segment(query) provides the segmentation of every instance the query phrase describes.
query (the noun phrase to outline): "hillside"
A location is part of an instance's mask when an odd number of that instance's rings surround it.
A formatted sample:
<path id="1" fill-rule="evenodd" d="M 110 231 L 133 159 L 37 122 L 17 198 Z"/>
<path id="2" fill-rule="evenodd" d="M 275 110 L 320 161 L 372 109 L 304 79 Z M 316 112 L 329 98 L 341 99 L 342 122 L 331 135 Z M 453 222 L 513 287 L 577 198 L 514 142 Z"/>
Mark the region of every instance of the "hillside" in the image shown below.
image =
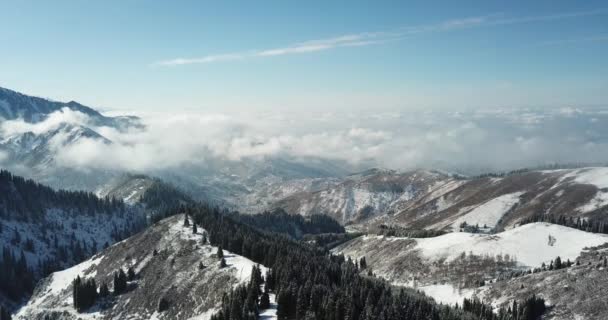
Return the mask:
<path id="1" fill-rule="evenodd" d="M 192 228 L 183 226 L 183 216 L 173 216 L 158 223 L 139 234 L 108 248 L 86 261 L 69 269 L 55 273 L 39 284 L 33 297 L 16 315 L 16 319 L 46 319 L 46 317 L 61 317 L 61 319 L 166 319 L 208 319 L 219 307 L 223 294 L 229 292 L 234 286 L 248 282 L 255 263 L 244 257 L 224 251 L 227 267 L 221 267 L 216 253 L 218 248 L 201 242 L 205 229 L 199 228 L 196 234 L 192 234 Z M 78 313 L 74 308 L 72 302 L 72 280 L 79 276 L 83 278 L 94 278 L 98 284 L 106 283 L 112 288 L 113 275 L 120 267 L 125 271 L 129 268 L 133 268 L 135 275 L 134 280 L 128 282 L 128 288 L 126 292 L 107 301 L 102 301 L 95 307 L 85 313 Z M 165 298 L 169 303 L 168 310 L 158 313 L 158 304 L 161 298 Z M 200 262 L 205 266 L 202 270 L 199 266 Z"/>
<path id="2" fill-rule="evenodd" d="M 590 167 L 575 169 L 551 170 L 533 170 L 471 178 L 458 178 L 434 172 L 416 171 L 401 173 L 377 170 L 351 176 L 312 191 L 298 191 L 272 203 L 269 207 L 279 207 L 292 214 L 327 214 L 346 224 L 353 224 L 354 228 L 366 229 L 370 226 L 395 225 L 412 229 L 460 230 L 463 225 L 476 226 L 482 231 L 491 232 L 513 227 L 523 222 L 565 219 L 569 221 L 584 218 L 597 227 L 608 220 L 604 212 L 608 204 L 608 167 Z"/>
<path id="3" fill-rule="evenodd" d="M 126 206 L 122 201 L 99 198 L 90 193 L 56 190 L 12 174 L 6 171 L 0 171 L 0 232 L 0 238 L 3 248 L 3 257 L 0 261 L 0 302 L 6 298 L 11 305 L 30 295 L 34 282 L 51 272 L 65 268 L 83 260 L 107 246 L 126 237 L 143 228 L 145 221 L 143 212 L 137 208 Z"/>
<path id="4" fill-rule="evenodd" d="M 129 205 L 142 205 L 148 212 L 148 214 L 152 214 L 185 204 L 192 203 L 193 199 L 186 193 L 172 185 L 158 178 L 155 178 L 144 175 L 125 174 L 112 179 L 107 183 L 97 189 L 95 193 L 100 197 L 104 197 L 120 199 Z"/>
<path id="5" fill-rule="evenodd" d="M 397 212 L 407 203 L 432 191 L 439 184 L 451 178 L 439 173 L 424 171 L 415 171 L 404 173 L 398 173 L 394 171 L 374 169 L 345 177 L 339 182 L 333 182 L 326 187 L 296 192 L 270 205 L 281 208 L 292 214 L 310 215 L 315 214 L 326 214 L 343 223 L 354 222 L 381 215 Z"/>
<path id="6" fill-rule="evenodd" d="M 462 298 L 472 296 L 480 285 L 494 280 L 509 277 L 515 273 L 549 265 L 559 256 L 561 260 L 574 262 L 584 249 L 608 243 L 608 235 L 594 234 L 562 226 L 545 223 L 534 223 L 518 227 L 494 235 L 457 232 L 429 238 L 405 238 L 378 236 L 363 236 L 345 243 L 333 249 L 333 253 L 341 253 L 356 259 L 365 257 L 368 266 L 376 274 L 398 285 L 416 288 L 445 303 L 462 303 Z"/>

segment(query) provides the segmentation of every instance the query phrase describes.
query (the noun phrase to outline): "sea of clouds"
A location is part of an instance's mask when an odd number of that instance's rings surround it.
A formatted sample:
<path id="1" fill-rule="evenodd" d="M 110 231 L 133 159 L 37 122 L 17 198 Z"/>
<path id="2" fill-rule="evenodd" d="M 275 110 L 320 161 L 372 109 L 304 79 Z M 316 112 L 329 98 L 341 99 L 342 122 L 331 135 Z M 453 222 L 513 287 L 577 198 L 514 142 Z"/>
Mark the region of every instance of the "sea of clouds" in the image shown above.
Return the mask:
<path id="1" fill-rule="evenodd" d="M 137 113 L 143 126 L 122 130 L 107 126 L 96 126 L 94 121 L 84 114 L 65 108 L 36 123 L 29 123 L 22 120 L 3 121 L 0 125 L 0 130 L 4 138 L 30 132 L 41 135 L 66 124 L 90 128 L 108 140 L 86 137 L 67 144 L 64 135 L 55 135 L 50 146 L 57 165 L 67 167 L 136 171 L 140 172 L 179 168 L 186 165 L 202 165 L 211 159 L 235 162 L 244 160 L 279 157 L 297 161 L 309 159 L 325 159 L 349 164 L 353 170 L 371 167 L 381 167 L 403 170 L 425 168 L 471 173 L 505 170 L 556 163 L 605 163 L 608 158 L 608 109 L 513 109 L 460 111 L 416 111 L 337 113 L 242 113 L 238 114 L 185 112 L 181 113 Z"/>

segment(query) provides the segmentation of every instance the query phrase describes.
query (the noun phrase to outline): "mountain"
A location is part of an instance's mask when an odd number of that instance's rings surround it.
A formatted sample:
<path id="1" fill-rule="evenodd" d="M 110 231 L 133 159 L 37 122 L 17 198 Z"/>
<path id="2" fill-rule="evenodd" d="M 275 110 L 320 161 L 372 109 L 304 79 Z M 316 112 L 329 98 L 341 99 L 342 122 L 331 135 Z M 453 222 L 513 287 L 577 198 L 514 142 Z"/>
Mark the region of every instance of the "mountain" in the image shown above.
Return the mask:
<path id="1" fill-rule="evenodd" d="M 403 173 L 387 170 L 372 169 L 361 173 L 348 176 L 340 181 L 325 182 L 330 186 L 321 189 L 296 192 L 272 204 L 273 207 L 279 207 L 293 214 L 309 215 L 315 213 L 328 215 L 344 223 L 365 220 L 365 219 L 398 211 L 406 203 L 426 194 L 431 191 L 437 184 L 450 179 L 444 174 L 422 170 Z"/>
<path id="2" fill-rule="evenodd" d="M 0 118 L 6 120 L 12 120 L 21 119 L 30 123 L 36 123 L 42 121 L 50 114 L 61 110 L 65 108 L 82 113 L 91 118 L 94 124 L 99 126 L 103 125 L 121 128 L 125 128 L 132 125 L 138 125 L 138 119 L 135 117 L 107 117 L 92 108 L 83 105 L 75 101 L 65 102 L 59 102 L 37 97 L 27 95 L 4 88 L 0 87 Z"/>
<path id="3" fill-rule="evenodd" d="M 344 254 L 354 259 L 365 258 L 368 267 L 377 275 L 399 286 L 413 287 L 444 303 L 462 305 L 463 299 L 477 296 L 497 306 L 508 307 L 511 301 L 524 299 L 534 294 L 543 297 L 553 306 L 551 319 L 576 319 L 575 313 L 586 319 L 602 319 L 606 306 L 602 301 L 587 293 L 590 283 L 605 278 L 606 268 L 602 261 L 607 255 L 608 235 L 591 233 L 553 224 L 543 223 L 532 223 L 495 234 L 476 234 L 457 232 L 429 238 L 405 238 L 367 235 L 351 240 L 333 249 L 335 254 Z M 591 272 L 598 277 L 593 280 L 584 272 Z M 583 309 L 572 301 L 585 302 Z M 561 262 L 557 265 L 557 256 Z M 602 272 L 595 272 L 599 267 Z"/>
<path id="4" fill-rule="evenodd" d="M 144 227 L 146 222 L 144 212 L 138 208 L 126 206 L 122 201 L 108 198 L 98 198 L 93 193 L 56 190 L 1 170 L 0 175 L 0 237 L 4 256 L 0 262 L 0 302 L 6 300 L 13 304 L 30 294 L 34 282 L 51 272 L 65 268 L 83 260 L 105 247 L 130 235 Z"/>
<path id="5" fill-rule="evenodd" d="M 54 273 L 39 284 L 32 299 L 16 313 L 17 319 L 199 319 L 258 319 L 296 318 L 299 313 L 307 319 L 345 319 L 347 314 L 361 314 L 367 319 L 374 319 L 378 314 L 388 319 L 493 320 L 492 314 L 479 317 L 469 305 L 460 309 L 438 304 L 423 294 L 405 289 L 396 291 L 386 282 L 371 276 L 363 276 L 365 266 L 307 244 L 289 239 L 281 235 L 259 231 L 235 220 L 217 209 L 192 205 L 168 214 L 175 214 L 159 222 L 145 231 L 106 249 L 91 259 L 70 269 Z M 506 308 L 500 313 L 512 315 Z M 263 261 L 266 267 L 255 265 Z"/>
<path id="6" fill-rule="evenodd" d="M 180 205 L 193 203 L 194 201 L 188 194 L 172 185 L 160 179 L 141 174 L 125 174 L 111 179 L 108 183 L 101 186 L 95 191 L 96 195 L 105 199 L 105 197 L 119 199 L 130 205 L 142 205 L 150 213 L 156 213 L 163 210 L 179 206 Z"/>
<path id="7" fill-rule="evenodd" d="M 549 170 L 523 170 L 506 174 L 486 175 L 478 177 L 466 178 L 430 171 L 420 170 L 402 173 L 388 170 L 373 170 L 339 179 L 317 183 L 318 189 L 295 188 L 291 194 L 265 205 L 271 208 L 280 208 L 291 214 L 327 214 L 346 224 L 351 224 L 355 228 L 377 227 L 383 225 L 393 225 L 411 229 L 460 230 L 464 224 L 486 232 L 510 228 L 528 220 L 545 221 L 562 219 L 574 224 L 579 218 L 598 224 L 608 222 L 608 217 L 605 213 L 608 203 L 608 167 L 589 167 L 584 168 Z M 288 182 L 293 185 L 311 185 L 307 182 L 299 184 L 296 180 Z"/>
<path id="8" fill-rule="evenodd" d="M 46 132 L 40 134 L 36 134 L 32 132 L 27 132 L 6 137 L 0 141 L 0 151 L 4 151 L 9 162 L 18 163 L 22 166 L 41 169 L 52 166 L 57 148 L 58 149 L 77 142 L 82 138 L 88 138 L 97 139 L 105 143 L 110 143 L 112 142 L 91 129 L 84 126 L 64 123 Z"/>
<path id="9" fill-rule="evenodd" d="M 73 267 L 53 274 L 38 285 L 35 295 L 16 315 L 15 319 L 81 319 L 85 318 L 108 319 L 209 319 L 221 304 L 223 295 L 239 284 L 246 284 L 249 280 L 255 263 L 248 259 L 224 250 L 226 266 L 222 267 L 216 255 L 218 248 L 211 245 L 202 243 L 202 237 L 206 232 L 201 226 L 194 235 L 191 227 L 184 227 L 183 216 L 174 216 L 161 221 L 143 232 L 112 246 L 84 262 Z M 72 281 L 78 276 L 84 279 L 94 278 L 98 284 L 106 283 L 114 291 L 112 284 L 114 273 L 120 269 L 126 271 L 130 268 L 134 269 L 135 277 L 127 283 L 126 292 L 101 302 L 93 308 L 83 313 L 78 313 L 74 308 L 72 301 Z M 159 312 L 159 302 L 164 298 L 168 303 L 167 311 Z"/>

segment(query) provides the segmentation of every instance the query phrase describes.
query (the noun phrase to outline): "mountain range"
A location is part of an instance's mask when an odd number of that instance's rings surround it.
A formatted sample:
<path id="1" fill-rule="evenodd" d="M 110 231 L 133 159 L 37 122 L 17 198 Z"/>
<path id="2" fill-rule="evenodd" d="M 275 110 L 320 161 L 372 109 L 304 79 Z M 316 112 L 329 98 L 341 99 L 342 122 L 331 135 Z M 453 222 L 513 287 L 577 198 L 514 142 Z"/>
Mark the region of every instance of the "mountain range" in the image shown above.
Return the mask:
<path id="1" fill-rule="evenodd" d="M 594 281 L 605 279 L 608 237 L 608 166 L 580 164 L 554 165 L 504 172 L 470 175 L 431 169 L 400 171 L 381 168 L 364 169 L 340 160 L 286 155 L 229 159 L 210 154 L 203 162 L 164 168 L 132 170 L 113 168 L 63 166 L 60 151 L 90 140 L 113 146 L 112 132 L 133 133 L 146 128 L 142 119 L 131 116 L 111 117 L 73 101 L 65 103 L 25 95 L 0 87 L 0 162 L 7 170 L 0 173 L 0 232 L 4 253 L 1 266 L 7 275 L 18 275 L 28 286 L 11 288 L 9 278 L 1 278 L 0 304 L 9 308 L 17 319 L 232 319 L 228 314 L 242 313 L 235 319 L 264 318 L 332 319 L 328 310 L 375 317 L 384 310 L 364 310 L 363 305 L 387 306 L 397 302 L 422 306 L 437 319 L 516 319 L 513 302 L 534 304 L 540 296 L 547 319 L 601 319 L 608 306 L 595 296 L 605 293 L 600 289 L 588 289 Z M 96 291 L 83 312 L 80 296 L 93 279 Z M 129 274 L 124 289 L 117 288 L 117 278 L 122 271 Z M 386 290 L 394 286 L 405 290 L 390 299 Z M 100 296 L 102 283 L 114 294 Z M 313 225 L 305 235 L 303 224 Z M 269 304 L 259 305 L 263 296 Z M 264 280 L 255 278 L 259 270 Z"/>

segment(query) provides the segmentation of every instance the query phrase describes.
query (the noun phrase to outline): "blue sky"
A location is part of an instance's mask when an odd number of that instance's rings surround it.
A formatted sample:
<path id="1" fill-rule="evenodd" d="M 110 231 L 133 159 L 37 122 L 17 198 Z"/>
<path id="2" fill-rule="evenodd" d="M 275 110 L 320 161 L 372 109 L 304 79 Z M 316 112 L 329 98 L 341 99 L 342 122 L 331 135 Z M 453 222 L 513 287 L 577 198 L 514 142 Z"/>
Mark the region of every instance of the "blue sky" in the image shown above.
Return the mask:
<path id="1" fill-rule="evenodd" d="M 607 105 L 608 96 L 608 4 L 604 1 L 390 1 L 264 1 L 97 1 L 0 1 L 0 86 L 36 95 L 62 100 L 74 100 L 103 109 L 163 110 L 186 109 L 213 111 L 248 110 L 350 110 L 442 108 L 550 107 Z"/>

